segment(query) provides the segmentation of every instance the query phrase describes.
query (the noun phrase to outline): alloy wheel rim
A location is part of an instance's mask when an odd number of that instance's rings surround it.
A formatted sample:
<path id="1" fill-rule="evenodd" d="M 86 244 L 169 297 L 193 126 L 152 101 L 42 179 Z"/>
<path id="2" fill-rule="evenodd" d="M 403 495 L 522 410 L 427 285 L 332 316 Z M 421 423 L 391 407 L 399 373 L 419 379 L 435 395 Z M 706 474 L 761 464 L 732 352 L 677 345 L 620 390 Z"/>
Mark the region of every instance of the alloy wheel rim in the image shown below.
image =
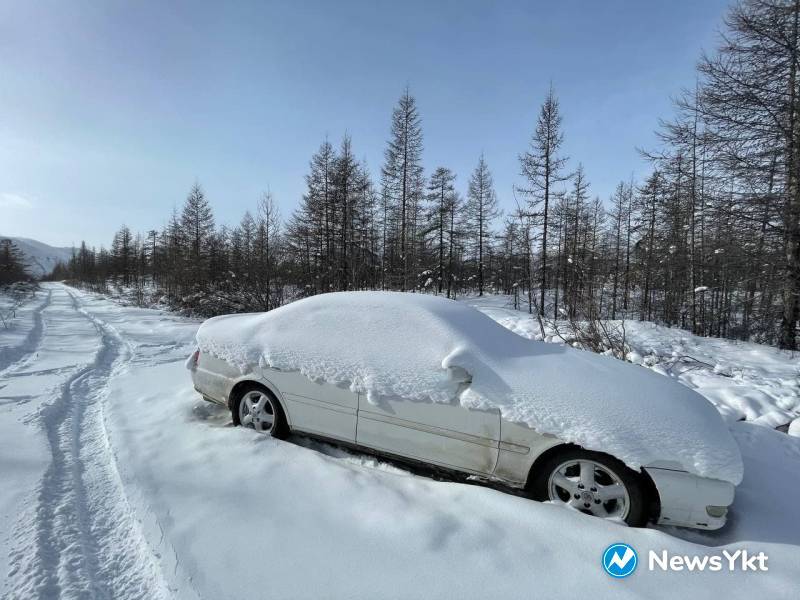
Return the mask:
<path id="1" fill-rule="evenodd" d="M 257 431 L 264 433 L 268 433 L 272 430 L 275 420 L 275 410 L 272 399 L 265 393 L 258 391 L 247 392 L 239 404 L 239 417 L 241 425 L 253 428 Z"/>
<path id="2" fill-rule="evenodd" d="M 607 519 L 614 518 L 626 519 L 630 509 L 630 500 L 627 488 L 620 478 L 613 470 L 598 462 L 586 459 L 576 459 L 561 463 L 551 474 L 548 481 L 548 495 L 550 500 L 556 503 L 565 504 L 587 514 Z"/>

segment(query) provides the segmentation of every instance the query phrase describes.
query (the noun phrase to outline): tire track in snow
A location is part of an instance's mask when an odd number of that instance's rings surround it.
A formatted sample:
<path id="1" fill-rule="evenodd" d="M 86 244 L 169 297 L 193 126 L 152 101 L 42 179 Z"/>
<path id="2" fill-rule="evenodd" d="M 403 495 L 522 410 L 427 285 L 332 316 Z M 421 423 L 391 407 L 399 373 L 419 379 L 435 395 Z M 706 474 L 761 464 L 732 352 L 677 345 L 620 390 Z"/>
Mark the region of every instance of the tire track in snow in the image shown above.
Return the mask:
<path id="1" fill-rule="evenodd" d="M 48 288 L 46 297 L 42 303 L 34 309 L 33 314 L 34 325 L 20 345 L 12 347 L 0 349 L 0 377 L 18 369 L 28 363 L 30 359 L 38 354 L 44 335 L 44 320 L 42 312 L 51 305 L 52 290 Z"/>
<path id="2" fill-rule="evenodd" d="M 117 333 L 82 308 L 75 295 L 65 290 L 72 300 L 72 308 L 86 318 L 88 330 L 99 336 L 100 346 L 91 363 L 77 370 L 61 385 L 60 392 L 52 403 L 42 408 L 39 417 L 52 453 L 52 461 L 40 483 L 35 505 L 20 523 L 14 535 L 16 542 L 6 587 L 10 598 L 94 598 L 149 599 L 169 598 L 170 594 L 154 557 L 128 504 L 105 431 L 102 403 L 107 395 L 107 380 L 131 358 L 131 350 Z"/>

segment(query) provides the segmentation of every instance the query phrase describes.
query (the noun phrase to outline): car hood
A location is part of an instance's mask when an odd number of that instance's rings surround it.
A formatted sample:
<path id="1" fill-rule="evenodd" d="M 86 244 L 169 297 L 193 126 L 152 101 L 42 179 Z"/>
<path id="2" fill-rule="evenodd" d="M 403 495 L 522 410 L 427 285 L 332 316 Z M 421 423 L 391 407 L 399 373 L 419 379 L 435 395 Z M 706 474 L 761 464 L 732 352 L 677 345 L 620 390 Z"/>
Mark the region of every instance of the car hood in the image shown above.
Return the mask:
<path id="1" fill-rule="evenodd" d="M 531 341 L 538 349 L 528 355 L 496 357 L 470 351 L 459 351 L 445 360 L 444 365 L 461 367 L 472 375 L 472 383 L 461 395 L 460 402 L 466 406 L 477 408 L 498 407 L 506 420 L 526 424 L 541 433 L 548 433 L 588 449 L 611 453 L 634 469 L 656 463 L 679 464 L 689 472 L 738 484 L 742 480 L 743 466 L 738 446 L 716 408 L 701 395 L 671 378 L 618 359 L 560 345 Z"/>

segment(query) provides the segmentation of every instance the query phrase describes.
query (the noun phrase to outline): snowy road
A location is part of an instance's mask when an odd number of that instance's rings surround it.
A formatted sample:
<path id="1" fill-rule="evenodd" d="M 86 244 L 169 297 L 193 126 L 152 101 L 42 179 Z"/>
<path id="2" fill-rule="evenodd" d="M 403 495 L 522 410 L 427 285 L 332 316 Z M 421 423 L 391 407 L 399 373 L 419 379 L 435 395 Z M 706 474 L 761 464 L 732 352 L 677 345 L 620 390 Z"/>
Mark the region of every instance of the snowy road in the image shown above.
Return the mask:
<path id="1" fill-rule="evenodd" d="M 800 587 L 800 525 L 796 516 L 800 487 L 800 440 L 758 425 L 735 423 L 731 427 L 742 449 L 746 471 L 728 527 L 717 534 L 661 529 L 634 530 L 477 486 L 433 481 L 375 459 L 300 438 L 282 442 L 229 426 L 229 415 L 197 399 L 184 366 L 198 323 L 158 311 L 123 307 L 103 298 L 56 284 L 50 284 L 20 311 L 14 330 L 0 333 L 0 573 L 3 598 L 398 598 L 571 597 L 587 594 L 595 598 L 677 597 L 797 598 Z M 719 555 L 723 546 L 769 555 L 769 573 L 648 571 L 645 561 L 648 549 L 680 555 Z M 636 547 L 643 565 L 627 580 L 612 580 L 599 566 L 603 548 L 620 540 Z"/>
<path id="2" fill-rule="evenodd" d="M 11 499 L 3 497 L 4 531 L 12 530 L 6 594 L 24 597 L 120 597 L 117 590 L 126 590 L 124 598 L 167 598 L 164 582 L 127 502 L 106 433 L 102 405 L 107 396 L 107 382 L 133 358 L 131 348 L 114 329 L 86 312 L 78 295 L 60 286 L 51 290 L 35 315 L 36 323 L 25 353 L 1 373 L 3 403 L 36 407 L 21 420 L 38 422 L 46 443 L 31 451 L 45 459 L 39 463 L 41 473 L 35 493 L 24 501 L 22 514 L 16 524 L 9 522 L 20 507 L 19 488 Z M 4 457 L 16 455 L 24 460 L 29 453 L 16 446 L 19 436 L 4 430 Z"/>

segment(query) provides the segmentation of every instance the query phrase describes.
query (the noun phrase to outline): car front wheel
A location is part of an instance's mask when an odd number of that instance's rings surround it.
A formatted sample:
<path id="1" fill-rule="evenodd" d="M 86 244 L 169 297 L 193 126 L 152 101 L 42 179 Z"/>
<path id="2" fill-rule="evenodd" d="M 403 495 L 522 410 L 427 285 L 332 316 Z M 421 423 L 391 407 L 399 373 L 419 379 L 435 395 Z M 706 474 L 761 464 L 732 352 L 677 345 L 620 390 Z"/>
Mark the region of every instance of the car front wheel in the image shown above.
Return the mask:
<path id="1" fill-rule="evenodd" d="M 260 432 L 283 440 L 288 434 L 288 425 L 282 408 L 272 394 L 262 387 L 253 385 L 244 389 L 231 404 L 231 411 L 234 424 L 252 428 Z"/>
<path id="2" fill-rule="evenodd" d="M 569 448 L 547 457 L 543 464 L 537 465 L 528 486 L 528 492 L 533 499 L 567 505 L 584 513 L 606 519 L 621 519 L 631 526 L 644 526 L 649 518 L 646 488 L 642 481 L 643 476 L 630 469 L 620 461 L 606 454 L 575 448 Z"/>

